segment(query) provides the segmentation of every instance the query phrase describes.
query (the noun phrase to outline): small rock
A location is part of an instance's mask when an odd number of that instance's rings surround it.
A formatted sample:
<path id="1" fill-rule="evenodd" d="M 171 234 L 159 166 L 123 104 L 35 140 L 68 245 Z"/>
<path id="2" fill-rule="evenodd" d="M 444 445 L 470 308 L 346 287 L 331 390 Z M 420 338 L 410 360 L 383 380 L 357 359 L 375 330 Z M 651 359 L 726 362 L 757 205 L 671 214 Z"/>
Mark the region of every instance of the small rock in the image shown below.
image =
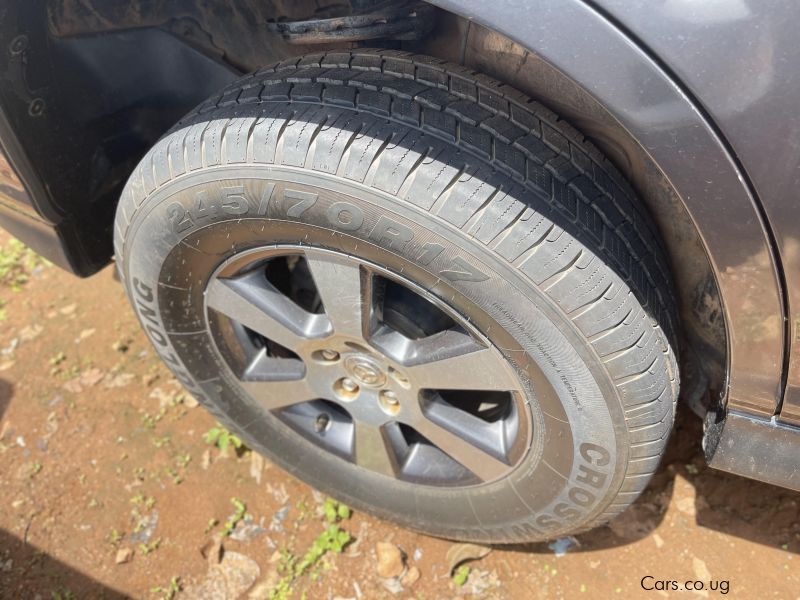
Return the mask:
<path id="1" fill-rule="evenodd" d="M 663 544 L 665 543 L 663 539 L 659 534 L 655 533 L 654 535 L 653 533 L 653 539 L 655 544 L 657 548 L 661 548 L 665 545 Z"/>
<path id="2" fill-rule="evenodd" d="M 400 581 L 404 587 L 411 587 L 419 580 L 420 576 L 420 570 L 415 566 L 411 566 L 407 571 Z"/>
<path id="3" fill-rule="evenodd" d="M 487 594 L 490 589 L 499 587 L 501 584 L 497 572 L 493 570 L 491 572 L 480 569 L 474 569 L 470 572 L 467 584 L 471 594 L 482 597 Z"/>
<path id="4" fill-rule="evenodd" d="M 386 590 L 395 595 L 402 593 L 404 589 L 400 582 L 398 578 L 394 577 L 390 578 L 384 578 L 380 580 L 381 584 Z"/>
<path id="5" fill-rule="evenodd" d="M 705 562 L 697 557 L 693 557 L 692 562 L 693 567 L 693 571 L 695 575 L 698 579 L 706 582 L 710 580 L 711 576 Z"/>
<path id="6" fill-rule="evenodd" d="M 261 479 L 264 466 L 264 459 L 261 455 L 256 452 L 251 452 L 250 470 L 250 474 L 256 481 L 259 485 L 261 483 Z"/>
<path id="7" fill-rule="evenodd" d="M 80 376 L 80 381 L 82 385 L 89 387 L 95 386 L 102 380 L 104 376 L 103 372 L 99 369 L 95 368 L 91 368 L 82 372 Z"/>
<path id="8" fill-rule="evenodd" d="M 122 548 L 117 551 L 115 559 L 115 564 L 122 564 L 130 562 L 133 556 L 133 551 L 129 548 Z"/>
<path id="9" fill-rule="evenodd" d="M 269 526 L 269 530 L 273 532 L 281 532 L 284 530 L 283 526 L 283 522 L 288 515 L 289 510 L 289 506 L 284 506 L 276 512 L 271 521 Z"/>
<path id="10" fill-rule="evenodd" d="M 128 373 L 123 373 L 113 376 L 106 376 L 104 386 L 107 388 L 114 388 L 123 387 L 128 385 L 135 379 L 135 375 Z"/>
<path id="11" fill-rule="evenodd" d="M 238 598 L 251 588 L 260 575 L 260 568 L 254 560 L 244 555 L 234 552 L 226 552 L 220 563 L 210 566 L 204 580 L 188 588 L 182 593 L 181 598 L 193 600 L 226 600 L 232 598 Z"/>
<path id="12" fill-rule="evenodd" d="M 78 343 L 90 337 L 94 334 L 96 330 L 93 328 L 89 328 L 91 329 L 85 329 L 81 331 L 78 337 L 75 341 Z"/>
<path id="13" fill-rule="evenodd" d="M 74 313 L 77 307 L 78 306 L 74 303 L 63 307 L 58 311 L 63 315 L 69 315 Z"/>
<path id="14" fill-rule="evenodd" d="M 280 577 L 277 570 L 273 569 L 258 583 L 252 588 L 248 595 L 248 600 L 269 600 L 272 592 L 279 583 Z"/>
<path id="15" fill-rule="evenodd" d="M 173 392 L 168 392 L 160 387 L 156 387 L 150 392 L 149 397 L 159 400 L 159 408 L 163 408 L 168 407 L 172 405 L 176 402 L 176 394 Z"/>
<path id="16" fill-rule="evenodd" d="M 37 325 L 27 326 L 20 330 L 19 335 L 20 341 L 25 342 L 33 340 L 41 334 L 44 328 L 40 325 L 36 324 Z"/>
<path id="17" fill-rule="evenodd" d="M 398 577 L 404 572 L 404 561 L 402 552 L 396 545 L 386 542 L 378 542 L 376 545 L 376 551 L 377 563 L 376 568 L 378 575 L 382 578 L 391 578 Z"/>
<path id="18" fill-rule="evenodd" d="M 83 388 L 78 378 L 66 382 L 62 386 L 64 390 L 74 393 L 80 393 L 83 389 Z"/>
<path id="19" fill-rule="evenodd" d="M 201 459 L 201 469 L 206 470 L 211 466 L 211 453 L 209 449 L 206 449 L 203 453 Z"/>
<path id="20" fill-rule="evenodd" d="M 47 417 L 44 427 L 46 433 L 44 437 L 48 438 L 55 434 L 58 429 L 59 425 L 56 413 L 54 412 L 50 412 Z"/>
<path id="21" fill-rule="evenodd" d="M 183 404 L 188 408 L 195 408 L 199 406 L 199 402 L 191 395 L 186 395 L 183 399 Z"/>
<path id="22" fill-rule="evenodd" d="M 248 515 L 244 520 L 237 524 L 237 525 L 230 535 L 231 538 L 237 541 L 248 543 L 259 537 L 266 532 L 266 529 L 255 523 L 252 517 Z"/>

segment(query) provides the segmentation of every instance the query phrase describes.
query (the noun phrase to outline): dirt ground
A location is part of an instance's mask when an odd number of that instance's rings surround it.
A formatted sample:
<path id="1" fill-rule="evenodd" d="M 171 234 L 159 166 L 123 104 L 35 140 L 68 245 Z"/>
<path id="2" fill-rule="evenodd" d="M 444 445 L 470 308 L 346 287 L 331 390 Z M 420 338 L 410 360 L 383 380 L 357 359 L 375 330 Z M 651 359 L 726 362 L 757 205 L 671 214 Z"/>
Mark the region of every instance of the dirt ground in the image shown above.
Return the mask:
<path id="1" fill-rule="evenodd" d="M 797 493 L 708 470 L 699 447 L 699 421 L 689 414 L 680 415 L 667 460 L 643 496 L 623 517 L 605 527 L 551 547 L 545 544 L 522 547 L 471 548 L 408 531 L 339 506 L 248 451 L 209 443 L 205 436 L 217 424 L 188 398 L 155 356 L 110 269 L 84 281 L 37 261 L 2 233 L 0 243 L 0 597 L 5 598 L 408 598 L 596 598 L 677 597 L 800 598 L 800 530 Z M 452 562 L 486 554 L 449 572 Z M 686 592 L 687 580 L 699 589 Z"/>

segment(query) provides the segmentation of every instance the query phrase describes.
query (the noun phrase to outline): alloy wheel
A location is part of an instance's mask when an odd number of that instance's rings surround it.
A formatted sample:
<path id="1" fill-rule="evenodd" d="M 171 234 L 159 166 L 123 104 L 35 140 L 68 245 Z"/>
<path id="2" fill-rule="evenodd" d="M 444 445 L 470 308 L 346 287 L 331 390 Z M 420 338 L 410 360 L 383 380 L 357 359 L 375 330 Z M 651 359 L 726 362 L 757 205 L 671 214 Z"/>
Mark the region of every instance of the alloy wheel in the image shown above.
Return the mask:
<path id="1" fill-rule="evenodd" d="M 487 337 L 470 325 L 469 319 L 402 276 L 352 256 L 327 250 L 299 246 L 262 248 L 243 252 L 226 261 L 210 279 L 206 290 L 207 324 L 219 353 L 246 394 L 306 440 L 352 464 L 397 479 L 438 486 L 466 486 L 491 482 L 508 474 L 522 459 L 532 430 L 520 381 L 504 356 Z"/>

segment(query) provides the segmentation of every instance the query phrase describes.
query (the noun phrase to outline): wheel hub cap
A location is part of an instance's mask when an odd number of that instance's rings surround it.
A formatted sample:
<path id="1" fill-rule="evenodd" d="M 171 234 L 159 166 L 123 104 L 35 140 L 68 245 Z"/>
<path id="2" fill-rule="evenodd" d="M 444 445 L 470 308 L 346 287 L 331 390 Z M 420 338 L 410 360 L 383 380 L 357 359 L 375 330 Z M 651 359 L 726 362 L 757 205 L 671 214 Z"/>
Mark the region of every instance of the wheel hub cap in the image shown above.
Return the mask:
<path id="1" fill-rule="evenodd" d="M 387 377 L 379 362 L 370 357 L 365 355 L 350 355 L 344 361 L 344 370 L 358 383 L 366 387 L 379 387 L 385 384 L 387 380 Z"/>

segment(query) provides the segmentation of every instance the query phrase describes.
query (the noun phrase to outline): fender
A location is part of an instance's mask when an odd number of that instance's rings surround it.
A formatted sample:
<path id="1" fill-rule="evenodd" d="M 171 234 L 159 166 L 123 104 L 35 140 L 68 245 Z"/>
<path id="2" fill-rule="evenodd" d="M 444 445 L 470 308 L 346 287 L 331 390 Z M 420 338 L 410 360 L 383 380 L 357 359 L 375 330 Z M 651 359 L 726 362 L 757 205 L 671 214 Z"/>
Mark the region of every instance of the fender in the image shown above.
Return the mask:
<path id="1" fill-rule="evenodd" d="M 433 0 L 434 4 L 480 24 L 520 44 L 569 78 L 608 110 L 609 114 L 634 138 L 672 185 L 699 233 L 721 293 L 727 339 L 727 387 L 723 403 L 743 413 L 770 418 L 780 403 L 786 346 L 784 327 L 785 306 L 777 259 L 758 201 L 717 129 L 688 91 L 639 45 L 602 14 L 581 0 L 511 0 L 488 3 L 478 0 Z M 758 303 L 735 302 L 750 290 L 759 289 Z M 778 322 L 777 326 L 754 331 L 754 324 Z"/>
<path id="2" fill-rule="evenodd" d="M 663 59 L 713 116 L 750 178 L 765 212 L 781 261 L 790 318 L 787 323 L 791 331 L 787 336 L 790 354 L 779 421 L 800 427 L 800 318 L 800 256 L 797 252 L 797 225 L 800 220 L 800 204 L 795 200 L 800 139 L 800 130 L 786 125 L 795 121 L 800 90 L 800 50 L 796 42 L 796 24 L 800 16 L 800 4 L 787 2 L 778 12 L 771 3 L 745 3 L 733 0 L 703 4 L 702 9 L 681 15 L 664 4 L 633 3 L 622 0 L 596 0 L 609 15 L 634 35 L 644 40 Z M 672 43 L 678 30 L 686 44 Z M 696 56 L 703 56 L 703 69 L 696 69 Z M 740 43 L 744 36 L 752 36 L 747 44 Z"/>

